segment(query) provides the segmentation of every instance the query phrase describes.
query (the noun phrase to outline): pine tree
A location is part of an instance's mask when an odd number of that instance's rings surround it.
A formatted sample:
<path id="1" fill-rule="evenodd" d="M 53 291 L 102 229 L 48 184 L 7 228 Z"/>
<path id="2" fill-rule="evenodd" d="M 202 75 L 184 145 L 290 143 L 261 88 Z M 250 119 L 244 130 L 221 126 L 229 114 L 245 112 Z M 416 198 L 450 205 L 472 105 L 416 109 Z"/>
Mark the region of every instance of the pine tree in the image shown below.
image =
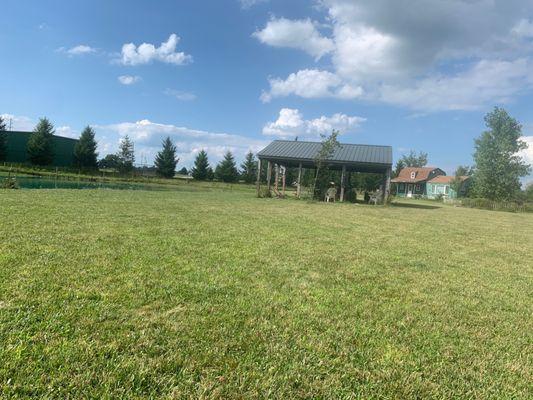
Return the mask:
<path id="1" fill-rule="evenodd" d="M 163 148 L 157 155 L 155 160 L 156 172 L 158 176 L 165 178 L 174 178 L 176 166 L 179 160 L 176 157 L 177 148 L 171 141 L 170 137 L 167 137 L 162 144 Z"/>
<path id="2" fill-rule="evenodd" d="M 130 173 L 133 169 L 133 165 L 135 160 L 134 153 L 134 144 L 127 134 L 121 141 L 119 146 L 119 150 L 117 154 L 120 160 L 119 169 L 121 173 Z"/>
<path id="3" fill-rule="evenodd" d="M 42 118 L 36 126 L 27 143 L 27 150 L 30 162 L 36 165 L 48 165 L 52 164 L 54 155 L 53 148 L 53 143 L 54 127 L 50 121 L 46 118 Z"/>
<path id="4" fill-rule="evenodd" d="M 513 199 L 520 192 L 520 177 L 528 175 L 530 168 L 517 153 L 527 148 L 527 144 L 520 140 L 522 133 L 520 124 L 503 109 L 496 107 L 493 111 L 485 116 L 485 122 L 488 129 L 475 142 L 475 151 L 474 158 L 475 162 L 474 183 L 474 192 L 476 196 L 496 200 L 506 200 Z"/>
<path id="5" fill-rule="evenodd" d="M 5 132 L 6 128 L 6 124 L 3 118 L 0 115 L 0 161 L 5 161 L 7 158 L 7 132 Z"/>
<path id="6" fill-rule="evenodd" d="M 225 182 L 236 182 L 239 178 L 239 174 L 236 165 L 235 160 L 231 152 L 229 151 L 224 155 L 224 159 L 217 165 L 215 172 L 215 177 L 219 180 Z"/>
<path id="7" fill-rule="evenodd" d="M 88 125 L 83 131 L 81 135 L 79 140 L 74 149 L 74 159 L 75 165 L 79 168 L 89 168 L 93 169 L 97 168 L 97 161 L 98 153 L 96 152 L 97 148 L 97 144 L 95 138 L 95 133 L 93 129 Z"/>
<path id="8" fill-rule="evenodd" d="M 241 169 L 242 171 L 241 175 L 243 180 L 247 183 L 252 183 L 256 180 L 257 168 L 257 163 L 254 158 L 254 154 L 250 151 L 249 151 L 246 156 L 244 161 L 241 165 Z"/>
<path id="9" fill-rule="evenodd" d="M 183 167 L 177 172 L 181 175 L 188 175 L 188 171 L 186 167 Z"/>
<path id="10" fill-rule="evenodd" d="M 203 150 L 201 150 L 196 157 L 193 169 L 192 170 L 192 177 L 197 180 L 201 180 L 201 181 L 209 179 L 209 173 L 208 169 L 210 168 L 207 153 Z"/>

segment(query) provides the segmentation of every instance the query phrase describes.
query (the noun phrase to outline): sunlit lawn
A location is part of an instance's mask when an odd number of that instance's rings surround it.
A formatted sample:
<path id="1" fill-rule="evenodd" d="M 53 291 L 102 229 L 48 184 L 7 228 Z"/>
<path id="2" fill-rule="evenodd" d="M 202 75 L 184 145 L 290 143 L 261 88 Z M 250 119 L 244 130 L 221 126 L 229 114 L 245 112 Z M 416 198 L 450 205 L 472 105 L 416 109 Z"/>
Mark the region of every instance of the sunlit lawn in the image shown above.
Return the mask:
<path id="1" fill-rule="evenodd" d="M 394 398 L 530 398 L 532 394 L 533 214 L 517 214 L 458 208 L 427 202 L 404 203 L 400 206 L 386 207 L 255 198 L 252 191 L 205 191 L 21 190 L 0 192 L 0 398 Z"/>

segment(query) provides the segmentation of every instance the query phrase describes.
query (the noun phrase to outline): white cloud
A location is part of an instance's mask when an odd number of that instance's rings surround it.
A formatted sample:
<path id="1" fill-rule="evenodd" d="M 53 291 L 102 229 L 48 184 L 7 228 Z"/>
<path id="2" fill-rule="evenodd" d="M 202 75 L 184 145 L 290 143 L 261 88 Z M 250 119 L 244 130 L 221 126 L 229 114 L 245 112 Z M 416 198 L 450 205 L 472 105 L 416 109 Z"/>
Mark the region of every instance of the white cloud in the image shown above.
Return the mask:
<path id="1" fill-rule="evenodd" d="M 171 34 L 167 41 L 162 43 L 159 47 L 155 47 L 153 44 L 143 43 L 138 46 L 132 43 L 124 44 L 122 48 L 121 57 L 120 61 L 123 65 L 127 65 L 131 66 L 148 64 L 154 61 L 159 61 L 165 63 L 177 65 L 183 65 L 192 62 L 192 56 L 188 55 L 183 52 L 177 52 L 176 49 L 180 39 L 176 34 Z"/>
<path id="2" fill-rule="evenodd" d="M 520 37 L 530 38 L 533 37 L 533 23 L 531 20 L 527 19 L 522 19 L 513 27 L 512 32 L 516 35 Z"/>
<path id="3" fill-rule="evenodd" d="M 454 109 L 471 110 L 490 104 L 509 101 L 527 90 L 531 90 L 531 73 L 523 65 L 530 65 L 533 60 L 533 3 L 529 0 L 476 0 L 472 1 L 410 0 L 319 0 L 320 9 L 324 11 L 324 18 L 331 26 L 331 35 L 324 35 L 312 28 L 318 25 L 308 20 L 274 19 L 268 22 L 265 29 L 254 34 L 265 44 L 303 49 L 317 57 L 330 54 L 331 67 L 318 71 L 314 68 L 307 68 L 289 75 L 287 79 L 269 78 L 270 90 L 263 93 L 262 100 L 268 101 L 275 97 L 294 95 L 306 98 L 331 97 L 380 101 L 397 104 L 414 110 L 434 111 Z M 309 71 L 313 71 L 318 81 L 311 81 Z M 315 39 L 326 45 L 322 52 Z M 304 31 L 311 40 L 305 40 Z"/>
<path id="4" fill-rule="evenodd" d="M 315 139 L 323 134 L 328 134 L 334 130 L 339 130 L 341 134 L 353 132 L 366 120 L 365 118 L 337 113 L 329 117 L 323 116 L 310 120 L 305 120 L 299 110 L 295 109 L 284 108 L 280 110 L 278 119 L 265 125 L 263 129 L 263 134 L 269 136 L 276 136 L 282 138 L 292 138 L 297 137 L 307 139 Z"/>
<path id="5" fill-rule="evenodd" d="M 283 97 L 291 95 L 295 95 L 305 98 L 320 98 L 327 97 L 347 99 L 353 99 L 361 96 L 363 92 L 361 88 L 352 86 L 346 84 L 336 75 L 328 71 L 312 70 L 302 70 L 295 73 L 291 74 L 284 80 L 279 78 L 269 79 L 270 86 L 270 90 L 261 95 L 262 102 L 268 102 L 277 97 Z"/>
<path id="6" fill-rule="evenodd" d="M 533 167 L 533 136 L 524 136 L 520 138 L 522 139 L 520 140 L 524 141 L 528 146 L 529 147 L 523 150 L 519 153 L 521 157 L 525 160 L 525 162 L 529 164 Z"/>
<path id="7" fill-rule="evenodd" d="M 270 0 L 239 0 L 240 4 L 241 2 L 241 7 L 244 9 L 248 9 L 258 4 L 267 2 Z"/>
<path id="8" fill-rule="evenodd" d="M 316 24 L 309 19 L 301 20 L 289 20 L 285 18 L 272 18 L 263 29 L 255 32 L 253 36 L 263 43 L 275 47 L 282 47 L 299 49 L 306 52 L 317 59 L 334 50 L 334 44 L 332 40 L 321 35 L 317 28 Z"/>
<path id="9" fill-rule="evenodd" d="M 97 49 L 87 45 L 82 44 L 72 47 L 73 48 L 68 48 L 62 47 L 57 50 L 58 52 L 67 54 L 69 56 L 77 56 L 84 55 L 93 54 L 97 52 Z"/>
<path id="10" fill-rule="evenodd" d="M 257 152 L 269 143 L 264 140 L 259 140 L 240 135 L 221 133 L 216 133 L 176 126 L 171 124 L 164 124 L 152 122 L 148 120 L 142 120 L 135 122 L 126 122 L 108 125 L 95 125 L 97 136 L 106 139 L 99 142 L 99 148 L 106 146 L 106 154 L 117 150 L 120 138 L 127 135 L 134 140 L 136 156 L 139 161 L 142 155 L 150 164 L 161 147 L 161 141 L 168 135 L 178 148 L 178 154 L 181 166 L 191 166 L 197 153 L 203 149 L 207 151 L 211 164 L 215 165 L 223 156 L 226 151 L 232 151 L 238 160 L 243 159 L 245 154 L 250 150 Z M 104 152 L 100 150 L 103 156 Z"/>
<path id="11" fill-rule="evenodd" d="M 122 75 L 117 78 L 119 82 L 123 85 L 132 85 L 139 82 L 141 79 L 141 77 L 137 76 L 126 75 Z"/>
<path id="12" fill-rule="evenodd" d="M 396 85 L 385 85 L 380 88 L 379 99 L 385 102 L 408 107 L 417 110 L 435 111 L 448 110 L 474 110 L 493 103 L 506 103 L 515 95 L 530 88 L 533 83 L 533 65 L 529 59 L 519 59 L 511 62 L 483 60 L 476 63 L 468 69 L 452 76 L 447 75 L 433 76 L 417 81 L 413 86 L 407 87 Z"/>
<path id="13" fill-rule="evenodd" d="M 80 134 L 69 126 L 60 126 L 55 129 L 55 134 L 58 136 L 66 137 L 71 138 L 78 139 L 80 135 Z"/>
<path id="14" fill-rule="evenodd" d="M 169 89 L 167 88 L 164 92 L 167 96 L 171 96 L 180 101 L 192 101 L 196 99 L 196 95 L 192 93 L 177 90 Z"/>

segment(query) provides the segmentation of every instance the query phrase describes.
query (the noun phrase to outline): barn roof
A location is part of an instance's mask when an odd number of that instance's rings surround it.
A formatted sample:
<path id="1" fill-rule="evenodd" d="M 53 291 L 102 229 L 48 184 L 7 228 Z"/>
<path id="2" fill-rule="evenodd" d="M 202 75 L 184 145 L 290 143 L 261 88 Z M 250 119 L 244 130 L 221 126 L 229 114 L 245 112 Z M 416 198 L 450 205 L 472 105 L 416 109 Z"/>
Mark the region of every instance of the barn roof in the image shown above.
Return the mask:
<path id="1" fill-rule="evenodd" d="M 387 146 L 350 144 L 342 143 L 335 151 L 333 155 L 329 158 L 329 162 L 334 165 L 345 165 L 349 167 L 364 166 L 370 167 L 385 168 L 392 166 L 392 146 Z M 318 142 L 275 140 L 258 153 L 258 158 L 267 160 L 283 162 L 291 164 L 300 162 L 305 165 L 313 164 L 315 159 L 321 148 L 322 143 Z"/>

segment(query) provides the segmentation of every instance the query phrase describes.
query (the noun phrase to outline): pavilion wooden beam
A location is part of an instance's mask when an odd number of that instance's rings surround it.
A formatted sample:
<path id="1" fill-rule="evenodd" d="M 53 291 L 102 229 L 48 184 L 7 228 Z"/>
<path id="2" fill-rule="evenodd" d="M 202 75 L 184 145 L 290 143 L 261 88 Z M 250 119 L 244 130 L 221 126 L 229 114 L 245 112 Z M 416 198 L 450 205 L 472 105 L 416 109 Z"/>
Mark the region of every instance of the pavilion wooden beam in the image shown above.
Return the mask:
<path id="1" fill-rule="evenodd" d="M 261 159 L 258 159 L 257 172 L 257 176 L 256 187 L 257 197 L 261 196 L 260 195 L 260 187 L 261 169 Z"/>
<path id="2" fill-rule="evenodd" d="M 385 203 L 388 198 L 390 194 L 391 186 L 391 176 L 392 172 L 390 167 L 386 170 L 385 177 L 384 187 L 383 194 L 383 204 L 385 204 Z"/>
<path id="3" fill-rule="evenodd" d="M 340 198 L 340 202 L 343 202 L 344 200 L 345 188 L 345 183 L 346 167 L 344 164 L 342 168 L 341 179 L 341 185 Z"/>
<path id="4" fill-rule="evenodd" d="M 302 163 L 299 163 L 298 173 L 297 184 L 297 198 L 300 198 L 301 194 L 301 183 L 302 167 Z"/>
<path id="5" fill-rule="evenodd" d="M 269 193 L 271 190 L 271 181 L 272 169 L 272 165 L 271 161 L 268 161 L 267 166 L 267 188 Z"/>
<path id="6" fill-rule="evenodd" d="M 276 163 L 274 167 L 275 169 L 275 177 L 274 190 L 277 195 L 278 193 L 279 175 L 279 164 Z"/>

